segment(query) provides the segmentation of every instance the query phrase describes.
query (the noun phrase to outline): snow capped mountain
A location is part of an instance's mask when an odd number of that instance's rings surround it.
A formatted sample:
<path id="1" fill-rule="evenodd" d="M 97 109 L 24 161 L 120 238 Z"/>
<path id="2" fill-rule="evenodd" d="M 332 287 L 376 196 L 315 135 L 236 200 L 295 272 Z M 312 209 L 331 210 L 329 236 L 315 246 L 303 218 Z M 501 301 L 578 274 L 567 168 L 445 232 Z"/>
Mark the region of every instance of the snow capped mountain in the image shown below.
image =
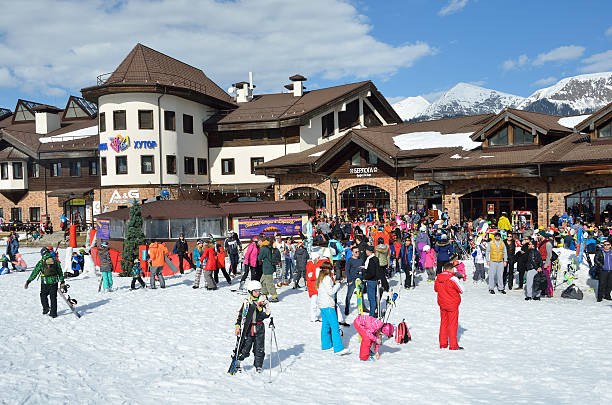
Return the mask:
<path id="1" fill-rule="evenodd" d="M 408 97 L 403 100 L 393 104 L 392 106 L 400 117 L 405 121 L 411 120 L 415 117 L 420 116 L 424 111 L 431 103 L 421 96 L 415 97 Z"/>
<path id="2" fill-rule="evenodd" d="M 560 115 L 566 115 L 588 113 L 593 112 L 606 105 L 612 101 L 612 72 L 604 72 L 600 73 L 587 74 L 565 78 L 561 80 L 552 86 L 538 90 L 519 104 L 517 108 L 537 112 Z"/>
<path id="3" fill-rule="evenodd" d="M 426 120 L 468 115 L 491 113 L 497 113 L 507 107 L 513 107 L 524 101 L 523 97 L 505 93 L 465 83 L 458 83 L 438 99 L 427 107 L 420 116 L 416 117 L 417 120 Z"/>

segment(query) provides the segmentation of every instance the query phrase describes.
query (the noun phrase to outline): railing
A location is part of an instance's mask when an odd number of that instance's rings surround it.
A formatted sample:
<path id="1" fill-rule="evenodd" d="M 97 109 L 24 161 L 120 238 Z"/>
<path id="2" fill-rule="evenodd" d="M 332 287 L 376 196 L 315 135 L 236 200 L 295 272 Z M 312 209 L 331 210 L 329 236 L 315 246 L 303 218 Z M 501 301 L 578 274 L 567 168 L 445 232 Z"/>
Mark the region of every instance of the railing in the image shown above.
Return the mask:
<path id="1" fill-rule="evenodd" d="M 147 77 L 150 79 L 143 79 L 143 83 L 154 83 L 187 88 L 206 94 L 206 86 L 198 82 L 196 82 L 178 75 L 164 72 L 159 74 L 161 76 L 161 81 L 150 77 L 152 72 L 155 75 L 158 72 L 140 71 L 130 71 L 130 74 L 134 74 L 141 77 Z M 111 81 L 110 79 L 113 73 L 112 72 L 99 75 L 96 79 L 96 82 L 98 86 L 106 84 L 117 84 L 126 83 L 125 79 L 119 77 Z"/>

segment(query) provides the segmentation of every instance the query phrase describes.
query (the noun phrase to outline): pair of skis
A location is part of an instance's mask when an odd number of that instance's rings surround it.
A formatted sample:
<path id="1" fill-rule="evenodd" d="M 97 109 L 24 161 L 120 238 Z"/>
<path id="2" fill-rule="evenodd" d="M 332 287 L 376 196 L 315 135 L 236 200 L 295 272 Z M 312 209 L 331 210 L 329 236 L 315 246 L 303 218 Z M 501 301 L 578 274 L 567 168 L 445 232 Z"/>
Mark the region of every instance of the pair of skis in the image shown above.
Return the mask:
<path id="1" fill-rule="evenodd" d="M 242 347 L 244 343 L 244 339 L 246 335 L 246 330 L 245 325 L 250 324 L 256 308 L 256 305 L 252 304 L 247 305 L 243 305 L 241 316 L 241 322 L 239 331 L 239 335 L 237 337 L 236 344 L 232 356 L 232 358 L 228 372 L 231 375 L 235 375 L 238 370 L 239 361 L 239 357 Z"/>

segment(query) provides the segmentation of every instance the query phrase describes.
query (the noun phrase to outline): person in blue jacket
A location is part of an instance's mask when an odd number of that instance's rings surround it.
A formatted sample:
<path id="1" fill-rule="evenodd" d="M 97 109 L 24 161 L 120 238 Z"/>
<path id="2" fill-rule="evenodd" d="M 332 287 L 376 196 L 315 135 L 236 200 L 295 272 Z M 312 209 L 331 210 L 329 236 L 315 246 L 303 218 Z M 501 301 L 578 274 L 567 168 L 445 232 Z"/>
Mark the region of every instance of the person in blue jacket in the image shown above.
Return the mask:
<path id="1" fill-rule="evenodd" d="M 436 245 L 435 250 L 437 254 L 437 270 L 436 274 L 442 273 L 442 268 L 445 263 L 449 262 L 451 257 L 454 253 L 454 248 L 452 244 L 448 241 L 448 237 L 445 233 L 440 236 L 440 242 Z"/>
<path id="2" fill-rule="evenodd" d="M 403 244 L 400 249 L 400 264 L 402 269 L 406 276 L 404 283 L 404 288 L 410 288 L 412 285 L 412 276 L 413 278 L 412 269 L 412 265 L 414 250 L 411 240 L 410 236 L 407 236 Z"/>
<path id="3" fill-rule="evenodd" d="M 328 247 L 330 248 L 331 253 L 334 267 L 335 279 L 339 281 L 342 277 L 342 269 L 344 266 L 344 260 L 343 256 L 344 250 L 341 243 L 337 240 L 337 236 L 333 234 L 328 243 Z"/>
<path id="4" fill-rule="evenodd" d="M 345 315 L 348 316 L 349 312 L 350 305 L 350 301 L 356 286 L 356 279 L 362 279 L 362 270 L 361 266 L 364 266 L 364 262 L 360 257 L 360 253 L 358 245 L 353 245 L 351 251 L 351 256 L 346 259 L 346 264 L 345 269 L 347 281 L 347 294 L 345 300 Z"/>

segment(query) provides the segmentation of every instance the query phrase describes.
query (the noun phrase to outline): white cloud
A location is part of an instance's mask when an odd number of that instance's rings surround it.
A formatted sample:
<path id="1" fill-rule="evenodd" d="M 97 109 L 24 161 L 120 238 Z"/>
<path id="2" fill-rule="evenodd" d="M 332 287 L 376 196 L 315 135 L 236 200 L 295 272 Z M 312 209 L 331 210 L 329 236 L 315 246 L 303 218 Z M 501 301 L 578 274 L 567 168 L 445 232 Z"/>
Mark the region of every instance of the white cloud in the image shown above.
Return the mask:
<path id="1" fill-rule="evenodd" d="M 605 35 L 608 36 L 612 36 L 612 26 L 610 27 L 605 31 Z"/>
<path id="2" fill-rule="evenodd" d="M 253 71 L 258 91 L 282 91 L 290 75 L 299 73 L 313 79 L 322 78 L 345 82 L 369 78 L 386 80 L 402 68 L 411 67 L 418 59 L 438 52 L 427 43 L 416 40 L 396 46 L 373 38 L 366 16 L 360 15 L 354 6 L 342 0 L 310 0 L 306 2 L 288 2 L 280 0 L 238 0 L 227 2 L 212 0 L 191 1 L 187 0 L 128 0 L 110 3 L 103 0 L 82 1 L 64 0 L 51 7 L 47 1 L 34 0 L 26 2 L 10 2 L 4 5 L 0 16 L 0 59 L 23 88 L 36 89 L 47 94 L 59 95 L 63 88 L 75 94 L 82 87 L 95 85 L 96 75 L 113 71 L 133 47 L 139 42 L 201 69 L 223 88 L 236 81 L 247 79 L 248 71 Z"/>
<path id="3" fill-rule="evenodd" d="M 449 15 L 457 12 L 464 8 L 467 4 L 468 0 L 450 0 L 447 5 L 442 8 L 438 13 L 438 15 L 443 16 Z"/>
<path id="4" fill-rule="evenodd" d="M 532 85 L 537 86 L 546 86 L 553 83 L 557 82 L 558 80 L 556 77 L 552 76 L 544 78 L 538 80 L 533 83 L 532 84 Z"/>
<path id="5" fill-rule="evenodd" d="M 539 54 L 535 60 L 534 60 L 533 64 L 537 66 L 542 65 L 547 62 L 564 61 L 578 58 L 582 56 L 585 50 L 585 48 L 581 46 L 570 45 L 568 46 L 562 46 L 545 53 Z"/>
<path id="6" fill-rule="evenodd" d="M 528 63 L 529 59 L 527 55 L 523 54 L 522 54 L 515 60 L 510 59 L 503 62 L 503 69 L 507 71 L 513 69 L 522 67 Z"/>
<path id="7" fill-rule="evenodd" d="M 4 67 L 0 67 L 0 87 L 14 87 L 18 84 L 16 79 L 11 73 L 8 68 Z"/>
<path id="8" fill-rule="evenodd" d="M 582 72 L 587 72 L 587 73 L 608 71 L 612 70 L 612 50 L 608 50 L 608 51 L 596 54 L 582 60 L 585 65 L 579 69 Z"/>

